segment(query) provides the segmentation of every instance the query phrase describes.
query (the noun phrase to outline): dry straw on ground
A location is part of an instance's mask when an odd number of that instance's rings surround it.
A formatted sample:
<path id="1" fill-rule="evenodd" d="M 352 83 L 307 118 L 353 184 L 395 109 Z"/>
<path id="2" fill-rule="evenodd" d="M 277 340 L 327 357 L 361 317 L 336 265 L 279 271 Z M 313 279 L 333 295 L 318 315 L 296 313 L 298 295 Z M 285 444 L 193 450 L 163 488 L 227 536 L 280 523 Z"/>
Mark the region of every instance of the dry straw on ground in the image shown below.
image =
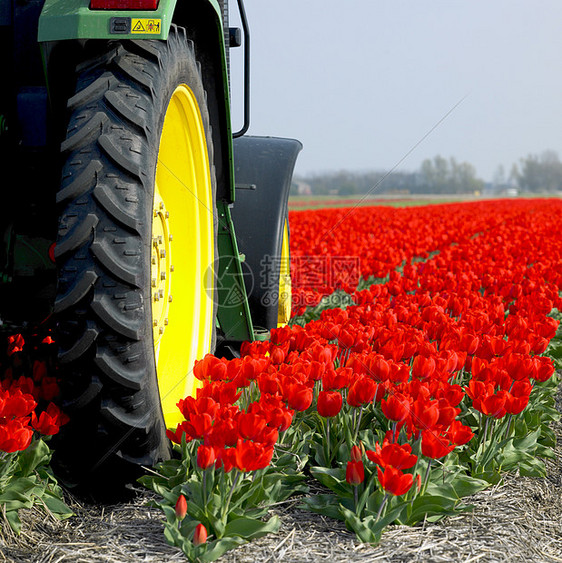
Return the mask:
<path id="1" fill-rule="evenodd" d="M 334 562 L 485 562 L 562 562 L 562 423 L 556 423 L 555 429 L 558 440 L 555 459 L 546 461 L 548 474 L 544 480 L 508 475 L 502 484 L 475 495 L 470 501 L 474 510 L 431 524 L 427 523 L 416 527 L 391 527 L 386 530 L 379 545 L 374 547 L 360 543 L 342 524 L 311 513 L 297 510 L 298 498 L 278 506 L 274 510 L 282 519 L 281 530 L 227 554 L 219 561 L 226 563 L 288 562 L 313 562 L 327 560 Z M 182 553 L 166 543 L 163 535 L 161 512 L 147 505 L 151 493 L 141 491 L 133 502 L 102 507 L 86 505 L 70 498 L 76 517 L 60 523 L 29 510 L 23 517 L 25 530 L 17 537 L 5 526 L 0 527 L 0 561 L 19 563 L 97 562 L 110 563 L 163 562 L 186 561 Z M 560 391 L 558 405 L 560 410 L 562 395 Z"/>

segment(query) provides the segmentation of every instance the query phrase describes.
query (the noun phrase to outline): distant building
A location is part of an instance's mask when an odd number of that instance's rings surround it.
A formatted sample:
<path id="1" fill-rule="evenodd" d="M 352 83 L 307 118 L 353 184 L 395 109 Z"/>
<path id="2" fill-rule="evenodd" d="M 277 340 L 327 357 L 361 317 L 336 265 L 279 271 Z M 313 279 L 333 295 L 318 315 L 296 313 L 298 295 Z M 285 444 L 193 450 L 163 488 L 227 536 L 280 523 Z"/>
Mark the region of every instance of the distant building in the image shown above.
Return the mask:
<path id="1" fill-rule="evenodd" d="M 298 195 L 311 195 L 312 193 L 311 186 L 307 183 L 302 181 L 296 180 L 293 182 L 296 187 L 293 187 L 293 188 L 292 192 L 297 194 Z"/>

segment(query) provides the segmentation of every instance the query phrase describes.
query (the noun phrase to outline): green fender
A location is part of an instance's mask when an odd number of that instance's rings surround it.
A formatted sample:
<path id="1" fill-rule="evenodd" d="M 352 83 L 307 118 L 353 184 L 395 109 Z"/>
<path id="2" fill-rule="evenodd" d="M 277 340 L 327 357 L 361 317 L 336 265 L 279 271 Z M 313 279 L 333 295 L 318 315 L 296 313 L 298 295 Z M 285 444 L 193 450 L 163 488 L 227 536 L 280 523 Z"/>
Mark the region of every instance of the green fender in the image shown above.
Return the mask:
<path id="1" fill-rule="evenodd" d="M 90 0 L 46 0 L 39 19 L 38 34 L 38 41 L 42 42 L 78 39 L 167 39 L 173 15 L 175 11 L 177 0 L 160 0 L 157 10 L 151 11 L 141 11 L 93 10 L 89 9 Z M 218 18 L 222 23 L 222 14 L 220 6 L 216 0 L 205 0 L 217 11 Z"/>

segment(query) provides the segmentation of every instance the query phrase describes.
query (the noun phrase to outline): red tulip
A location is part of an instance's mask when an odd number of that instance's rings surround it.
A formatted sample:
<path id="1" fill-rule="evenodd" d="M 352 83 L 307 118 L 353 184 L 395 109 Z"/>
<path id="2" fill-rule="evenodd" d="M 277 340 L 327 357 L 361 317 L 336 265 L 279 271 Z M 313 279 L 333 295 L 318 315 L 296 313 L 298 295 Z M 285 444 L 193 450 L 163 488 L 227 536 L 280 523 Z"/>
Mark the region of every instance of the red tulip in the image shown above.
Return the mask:
<path id="1" fill-rule="evenodd" d="M 0 425 L 0 451 L 11 453 L 27 449 L 31 442 L 33 435 L 33 430 L 24 422 L 22 418 L 16 418 L 7 421 Z"/>
<path id="2" fill-rule="evenodd" d="M 473 438 L 474 434 L 471 429 L 467 426 L 463 424 L 458 420 L 454 420 L 451 424 L 446 434 L 450 441 L 457 446 L 465 444 L 469 442 Z"/>
<path id="3" fill-rule="evenodd" d="M 343 401 L 342 395 L 337 391 L 325 391 L 323 390 L 319 392 L 318 397 L 317 406 L 318 414 L 323 417 L 334 417 L 339 413 L 342 407 Z"/>
<path id="4" fill-rule="evenodd" d="M 537 381 L 542 382 L 547 381 L 554 373 L 554 367 L 551 359 L 547 357 L 543 356 L 538 356 L 534 358 L 536 369 L 536 375 L 533 376 Z"/>
<path id="5" fill-rule="evenodd" d="M 351 460 L 347 463 L 346 472 L 346 480 L 349 484 L 354 485 L 358 485 L 364 481 L 364 466 L 362 460 L 356 461 Z"/>
<path id="6" fill-rule="evenodd" d="M 391 466 L 386 466 L 384 471 L 380 468 L 377 469 L 378 480 L 385 491 L 396 496 L 400 496 L 409 491 L 413 484 L 414 478 L 413 474 L 405 473 Z"/>
<path id="7" fill-rule="evenodd" d="M 438 459 L 446 456 L 454 449 L 455 445 L 450 442 L 447 438 L 443 438 L 431 430 L 426 430 L 421 432 L 422 437 L 421 450 L 424 456 L 434 459 Z"/>
<path id="8" fill-rule="evenodd" d="M 434 357 L 426 357 L 419 355 L 415 357 L 412 367 L 412 375 L 420 379 L 426 379 L 432 376 L 434 372 L 436 367 L 436 363 Z"/>
<path id="9" fill-rule="evenodd" d="M 22 351 L 25 343 L 22 334 L 17 334 L 8 337 L 8 345 L 7 354 L 10 356 L 14 354 Z"/>
<path id="10" fill-rule="evenodd" d="M 305 385 L 297 383 L 287 385 L 287 399 L 289 408 L 299 411 L 305 411 L 311 406 L 313 398 L 313 389 Z"/>
<path id="11" fill-rule="evenodd" d="M 293 411 L 285 408 L 279 407 L 273 407 L 268 413 L 268 424 L 273 427 L 282 432 L 288 429 L 292 421 L 293 415 Z"/>
<path id="12" fill-rule="evenodd" d="M 352 383 L 349 389 L 347 399 L 348 404 L 353 407 L 358 407 L 367 404 L 374 400 L 378 385 L 370 378 L 364 376 L 359 378 Z"/>
<path id="13" fill-rule="evenodd" d="M 266 426 L 267 420 L 260 414 L 241 412 L 238 416 L 238 429 L 240 437 L 245 439 L 256 440 Z"/>
<path id="14" fill-rule="evenodd" d="M 381 408 L 384 415 L 390 420 L 398 422 L 402 422 L 408 417 L 410 410 L 410 401 L 404 394 L 397 392 L 389 394 L 388 398 L 381 401 Z"/>
<path id="15" fill-rule="evenodd" d="M 181 520 L 186 516 L 187 510 L 187 502 L 185 497 L 182 493 L 182 495 L 180 495 L 176 503 L 175 507 L 175 511 L 176 517 L 180 520 Z"/>
<path id="16" fill-rule="evenodd" d="M 367 449 L 366 454 L 369 459 L 378 465 L 384 468 L 385 467 L 391 466 L 397 469 L 408 469 L 414 466 L 417 461 L 417 456 L 411 453 L 412 451 L 410 444 L 399 445 L 394 443 L 383 443 L 382 448 L 377 441 L 375 445 L 375 451 Z"/>
<path id="17" fill-rule="evenodd" d="M 7 394 L 2 402 L 0 402 L 0 419 L 3 418 L 10 419 L 13 417 L 25 417 L 30 415 L 37 405 L 37 403 L 31 394 L 22 392 L 21 388 L 16 388 Z M 0 393 L 0 399 L 2 398 Z"/>
<path id="18" fill-rule="evenodd" d="M 484 414 L 498 419 L 503 417 L 506 413 L 505 405 L 506 401 L 506 391 L 499 390 L 496 394 L 491 394 L 482 398 L 478 410 Z"/>
<path id="19" fill-rule="evenodd" d="M 350 451 L 350 457 L 352 461 L 357 462 L 362 460 L 363 453 L 362 446 L 357 445 L 353 445 Z"/>
<path id="20" fill-rule="evenodd" d="M 50 403 L 45 411 L 42 411 L 38 419 L 34 410 L 32 413 L 31 418 L 32 426 L 43 435 L 52 435 L 57 434 L 61 426 L 69 421 L 69 417 L 60 411 L 59 407 L 52 403 Z"/>
<path id="21" fill-rule="evenodd" d="M 437 400 L 430 400 L 419 397 L 413 402 L 410 417 L 410 421 L 415 428 L 421 430 L 433 429 L 439 420 L 440 412 L 438 402 Z"/>
<path id="22" fill-rule="evenodd" d="M 262 444 L 249 441 L 238 440 L 234 456 L 234 462 L 237 468 L 242 472 L 253 471 L 267 467 L 270 463 L 273 455 L 274 450 L 273 446 L 266 447 Z"/>
<path id="23" fill-rule="evenodd" d="M 202 444 L 198 446 L 197 453 L 197 463 L 198 467 L 204 470 L 210 467 L 214 464 L 216 460 L 216 456 L 214 448 L 210 446 Z"/>
<path id="24" fill-rule="evenodd" d="M 200 523 L 196 527 L 194 533 L 193 542 L 195 546 L 198 546 L 207 542 L 207 531 L 204 525 Z"/>

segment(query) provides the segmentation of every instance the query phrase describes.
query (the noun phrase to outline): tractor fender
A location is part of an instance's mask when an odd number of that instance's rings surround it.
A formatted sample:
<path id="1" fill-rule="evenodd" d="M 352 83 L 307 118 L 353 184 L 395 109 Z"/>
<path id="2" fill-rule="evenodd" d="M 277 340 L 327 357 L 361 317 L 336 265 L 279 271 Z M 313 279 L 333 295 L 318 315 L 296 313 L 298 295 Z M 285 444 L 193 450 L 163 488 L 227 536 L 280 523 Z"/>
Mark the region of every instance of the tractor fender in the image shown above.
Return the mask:
<path id="1" fill-rule="evenodd" d="M 236 192 L 232 213 L 238 248 L 245 258 L 244 269 L 244 277 L 252 319 L 255 326 L 269 330 L 277 327 L 280 271 L 280 264 L 284 229 L 288 211 L 288 199 L 296 160 L 302 146 L 299 140 L 273 137 L 244 136 L 234 139 L 234 163 Z"/>

